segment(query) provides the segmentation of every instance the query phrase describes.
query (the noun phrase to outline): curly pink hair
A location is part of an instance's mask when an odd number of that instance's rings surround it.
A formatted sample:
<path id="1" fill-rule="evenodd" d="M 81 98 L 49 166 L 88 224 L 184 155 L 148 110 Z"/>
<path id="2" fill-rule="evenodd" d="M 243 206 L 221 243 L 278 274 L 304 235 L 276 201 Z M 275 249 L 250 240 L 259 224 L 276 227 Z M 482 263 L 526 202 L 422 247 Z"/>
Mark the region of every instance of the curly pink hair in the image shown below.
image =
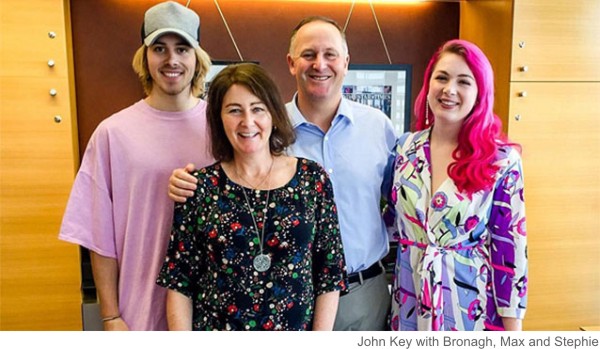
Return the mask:
<path id="1" fill-rule="evenodd" d="M 435 122 L 433 115 L 427 104 L 427 96 L 430 86 L 430 79 L 437 63 L 443 54 L 451 53 L 461 56 L 473 73 L 477 84 L 478 90 L 475 106 L 464 122 L 458 136 L 458 145 L 453 154 L 454 161 L 448 166 L 448 174 L 459 190 L 471 194 L 478 191 L 491 189 L 495 180 L 494 176 L 499 167 L 494 165 L 499 147 L 507 145 L 519 147 L 518 145 L 509 141 L 502 131 L 502 123 L 499 117 L 493 112 L 494 100 L 494 76 L 490 62 L 480 48 L 468 41 L 456 39 L 447 42 L 440 47 L 430 60 L 425 72 L 423 86 L 416 99 L 414 111 L 416 117 L 414 126 L 417 131 L 428 128 L 425 118 L 429 117 L 428 123 L 433 126 Z"/>

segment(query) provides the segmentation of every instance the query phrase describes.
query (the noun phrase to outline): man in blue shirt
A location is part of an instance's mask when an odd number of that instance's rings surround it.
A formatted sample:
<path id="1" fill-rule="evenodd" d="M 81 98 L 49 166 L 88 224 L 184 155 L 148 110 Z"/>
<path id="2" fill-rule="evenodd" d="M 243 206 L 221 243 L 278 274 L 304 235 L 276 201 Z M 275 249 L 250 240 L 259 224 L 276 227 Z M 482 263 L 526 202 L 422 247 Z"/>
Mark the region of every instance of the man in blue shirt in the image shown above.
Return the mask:
<path id="1" fill-rule="evenodd" d="M 388 240 L 380 209 L 384 178 L 396 137 L 390 120 L 380 110 L 342 98 L 342 84 L 348 70 L 349 58 L 348 49 L 344 34 L 336 22 L 326 17 L 308 17 L 299 23 L 292 33 L 287 61 L 290 72 L 296 79 L 298 92 L 287 106 L 298 140 L 290 147 L 293 155 L 312 159 L 321 164 L 329 174 L 333 185 L 349 278 L 349 292 L 340 298 L 334 330 L 382 330 L 386 329 L 390 298 L 386 276 L 380 260 L 388 253 Z"/>
<path id="2" fill-rule="evenodd" d="M 344 34 L 336 22 L 328 18 L 316 16 L 303 19 L 292 33 L 287 59 L 290 72 L 297 80 L 297 92 L 292 100 L 286 105 L 298 138 L 289 150 L 292 155 L 318 161 L 329 173 L 333 186 L 340 224 L 349 281 L 349 290 L 340 299 L 333 330 L 386 330 L 391 299 L 386 276 L 381 260 L 388 252 L 388 239 L 380 209 L 385 174 L 392 174 L 388 167 L 391 163 L 392 150 L 396 139 L 391 122 L 380 110 L 342 98 L 342 84 L 348 70 L 349 58 L 348 48 Z M 184 170 L 175 170 L 170 181 L 170 197 L 179 202 L 192 195 L 195 185 L 185 182 L 194 177 L 186 177 Z M 190 172 L 194 167 L 189 165 L 185 168 Z"/>

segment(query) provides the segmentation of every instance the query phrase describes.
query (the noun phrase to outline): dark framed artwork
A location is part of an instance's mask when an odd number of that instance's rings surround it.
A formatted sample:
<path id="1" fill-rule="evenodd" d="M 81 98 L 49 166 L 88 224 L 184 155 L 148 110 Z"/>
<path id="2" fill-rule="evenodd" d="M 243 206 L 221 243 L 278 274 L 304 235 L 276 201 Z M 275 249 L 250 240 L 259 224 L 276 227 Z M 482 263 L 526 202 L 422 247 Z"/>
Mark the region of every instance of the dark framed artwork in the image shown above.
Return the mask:
<path id="1" fill-rule="evenodd" d="M 397 135 L 404 133 L 410 129 L 410 98 L 412 70 L 412 66 L 407 64 L 387 65 L 374 65 L 350 64 L 348 73 L 345 78 L 342 89 L 343 95 L 348 99 L 374 107 L 385 113 L 391 120 Z"/>
<path id="2" fill-rule="evenodd" d="M 389 117 L 398 136 L 410 130 L 410 112 L 412 65 L 373 65 L 351 64 L 342 87 L 342 92 L 345 98 L 379 109 Z M 395 264 L 398 245 L 396 242 L 390 242 L 389 254 L 382 259 L 389 282 L 391 281 Z"/>
<path id="3" fill-rule="evenodd" d="M 213 60 L 211 67 L 205 78 L 205 90 L 204 97 L 208 96 L 207 95 L 211 80 L 222 70 L 229 65 L 234 64 L 245 63 L 249 63 L 260 64 L 256 61 L 229 61 L 217 60 Z"/>

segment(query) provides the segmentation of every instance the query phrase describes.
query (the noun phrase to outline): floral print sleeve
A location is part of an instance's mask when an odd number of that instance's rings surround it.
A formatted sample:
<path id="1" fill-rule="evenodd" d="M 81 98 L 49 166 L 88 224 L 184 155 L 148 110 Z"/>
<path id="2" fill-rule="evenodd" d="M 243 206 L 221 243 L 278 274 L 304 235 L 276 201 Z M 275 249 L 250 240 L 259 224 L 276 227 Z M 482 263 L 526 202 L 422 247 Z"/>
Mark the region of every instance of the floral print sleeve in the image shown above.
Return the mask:
<path id="1" fill-rule="evenodd" d="M 507 147 L 500 150 L 506 157 L 505 162 L 506 166 L 495 186 L 488 227 L 491 233 L 491 251 L 490 256 L 493 275 L 493 288 L 496 310 L 501 317 L 524 318 L 527 301 L 527 245 L 524 197 L 524 185 L 521 159 L 516 150 Z"/>
<path id="2" fill-rule="evenodd" d="M 343 255 L 343 250 L 340 233 L 336 207 L 333 196 L 333 188 L 328 175 L 317 163 L 312 164 L 315 180 L 315 188 L 316 194 L 315 198 L 317 206 L 315 239 L 313 257 L 313 273 L 315 276 L 315 296 L 334 291 L 346 290 L 346 283 L 344 277 L 345 265 Z"/>
<path id="3" fill-rule="evenodd" d="M 207 217 L 210 213 L 205 212 L 207 207 L 201 204 L 204 202 L 209 202 L 212 196 L 208 194 L 206 186 L 199 182 L 197 193 L 185 203 L 175 205 L 174 215 L 172 229 L 166 257 L 158 278 L 157 283 L 162 286 L 179 292 L 191 298 L 195 292 L 195 285 L 197 284 L 202 265 L 194 261 L 203 259 L 196 255 L 203 255 L 202 249 L 197 246 L 196 241 L 198 234 L 196 234 L 196 225 L 190 223 L 195 222 L 202 224 L 207 221 Z M 203 177 L 197 172 L 195 176 L 200 179 Z"/>

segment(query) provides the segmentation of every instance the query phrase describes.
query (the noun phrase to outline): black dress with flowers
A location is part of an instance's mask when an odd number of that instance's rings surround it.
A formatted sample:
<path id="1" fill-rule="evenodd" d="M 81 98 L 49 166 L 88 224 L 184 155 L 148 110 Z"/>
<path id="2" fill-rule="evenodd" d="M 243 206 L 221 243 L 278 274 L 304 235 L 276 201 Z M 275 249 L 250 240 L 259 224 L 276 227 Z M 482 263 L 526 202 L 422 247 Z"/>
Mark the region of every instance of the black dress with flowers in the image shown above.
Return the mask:
<path id="1" fill-rule="evenodd" d="M 295 175 L 285 186 L 268 191 L 254 190 L 242 187 L 228 178 L 218 162 L 193 174 L 198 180 L 198 187 L 193 198 L 188 199 L 187 203 L 176 206 L 172 232 L 166 259 L 157 280 L 158 285 L 175 290 L 191 298 L 193 302 L 193 330 L 311 330 L 316 297 L 327 292 L 345 289 L 346 281 L 344 274 L 345 265 L 336 209 L 333 199 L 332 185 L 325 171 L 316 162 L 299 158 Z M 260 237 L 264 220 L 266 224 L 262 246 L 263 254 L 269 255 L 272 261 L 269 269 L 264 272 L 255 271 L 252 260 L 261 252 Z M 250 211 L 242 190 L 246 190 L 250 205 L 256 213 L 255 219 L 260 231 L 256 232 Z M 269 201 L 265 219 L 263 209 L 269 196 Z"/>

